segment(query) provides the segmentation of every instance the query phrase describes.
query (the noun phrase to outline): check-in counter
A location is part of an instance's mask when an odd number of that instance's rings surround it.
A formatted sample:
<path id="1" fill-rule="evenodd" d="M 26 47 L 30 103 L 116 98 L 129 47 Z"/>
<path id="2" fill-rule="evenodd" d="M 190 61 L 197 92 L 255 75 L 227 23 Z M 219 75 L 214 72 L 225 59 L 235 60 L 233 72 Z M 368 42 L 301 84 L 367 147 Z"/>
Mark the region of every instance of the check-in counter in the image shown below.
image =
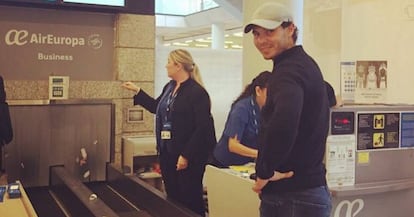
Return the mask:
<path id="1" fill-rule="evenodd" d="M 332 208 L 331 217 L 411 217 L 414 212 L 414 168 L 414 106 L 406 105 L 355 105 L 331 110 L 330 116 L 330 129 L 327 141 L 327 148 L 325 161 L 327 168 L 327 178 L 332 197 Z M 254 181 L 234 169 L 221 169 L 211 166 L 206 167 L 205 181 L 208 193 L 209 217 L 225 217 L 229 216 L 248 217 L 258 217 L 260 200 L 252 188 Z"/>
<path id="2" fill-rule="evenodd" d="M 259 217 L 259 207 L 260 201 L 257 194 L 252 189 L 254 182 L 247 176 L 252 172 L 247 172 L 247 173 L 232 169 L 221 169 L 207 164 L 204 181 L 207 188 L 208 207 L 209 213 L 209 217 L 228 217 L 232 216 L 236 217 Z"/>
<path id="3" fill-rule="evenodd" d="M 388 217 L 410 217 L 414 210 L 412 203 L 414 200 L 414 179 L 399 179 L 399 180 L 376 182 L 361 184 L 356 184 L 352 186 L 336 187 L 330 188 L 332 196 L 333 207 L 331 217 L 354 217 L 365 216 Z M 260 200 L 255 192 L 251 191 L 254 181 L 243 175 L 239 172 L 231 169 L 222 169 L 210 165 L 206 166 L 205 183 L 207 187 L 208 197 L 209 217 L 226 217 L 230 216 L 247 217 L 259 217 L 259 208 Z M 394 174 L 390 170 L 389 175 Z"/>
<path id="4" fill-rule="evenodd" d="M 36 217 L 38 216 L 35 211 L 23 187 L 19 181 L 16 182 L 19 184 L 19 189 L 22 195 L 18 198 L 10 198 L 7 192 L 5 193 L 3 198 L 3 202 L 0 203 L 0 217 L 9 217 L 13 216 L 24 217 Z"/>
<path id="5" fill-rule="evenodd" d="M 370 216 L 385 217 L 411 217 L 414 210 L 412 202 L 414 201 L 414 179 L 401 179 L 401 180 L 377 182 L 368 183 L 345 187 L 332 187 L 331 190 L 333 201 L 333 208 L 331 216 L 336 217 Z"/>
<path id="6" fill-rule="evenodd" d="M 332 217 L 370 216 L 385 217 L 410 217 L 414 211 L 412 204 L 414 200 L 414 171 L 412 165 L 414 165 L 414 106 L 410 105 L 355 105 L 331 110 L 331 117 L 330 130 L 327 142 L 326 162 L 328 183 L 332 193 L 333 203 Z"/>

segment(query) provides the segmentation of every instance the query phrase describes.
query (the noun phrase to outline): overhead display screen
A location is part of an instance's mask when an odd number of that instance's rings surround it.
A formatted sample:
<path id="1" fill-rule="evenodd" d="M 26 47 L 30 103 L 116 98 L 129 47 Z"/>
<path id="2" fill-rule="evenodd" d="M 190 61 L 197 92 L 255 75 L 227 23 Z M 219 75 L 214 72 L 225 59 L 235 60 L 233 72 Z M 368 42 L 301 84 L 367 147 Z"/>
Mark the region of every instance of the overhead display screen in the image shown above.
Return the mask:
<path id="1" fill-rule="evenodd" d="M 57 0 L 0 0 L 0 2 L 16 2 L 31 3 L 56 3 Z"/>
<path id="2" fill-rule="evenodd" d="M 14 3 L 33 3 L 37 4 L 54 5 L 62 5 L 69 4 L 88 5 L 102 6 L 115 7 L 125 7 L 126 5 L 126 1 L 128 0 L 0 0 L 0 4 L 1 2 Z"/>
<path id="3" fill-rule="evenodd" d="M 125 6 L 125 0 L 63 0 L 64 3 L 74 3 L 91 4 L 97 5 L 114 6 Z"/>
<path id="4" fill-rule="evenodd" d="M 84 11 L 100 12 L 109 13 L 126 13 L 148 15 L 155 15 L 155 0 L 0 0 L 0 5 L 12 6 L 31 7 L 51 9 L 75 10 Z"/>

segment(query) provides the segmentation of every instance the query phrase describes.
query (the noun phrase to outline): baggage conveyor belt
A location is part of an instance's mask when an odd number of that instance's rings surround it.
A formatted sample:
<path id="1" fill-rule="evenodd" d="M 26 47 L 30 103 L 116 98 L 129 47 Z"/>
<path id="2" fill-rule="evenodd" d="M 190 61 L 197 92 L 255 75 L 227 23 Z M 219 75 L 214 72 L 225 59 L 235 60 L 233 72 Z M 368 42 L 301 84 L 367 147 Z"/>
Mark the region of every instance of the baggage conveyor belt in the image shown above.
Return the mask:
<path id="1" fill-rule="evenodd" d="M 120 172 L 109 163 L 107 166 L 107 180 L 100 182 L 91 182 L 83 183 L 72 175 L 62 166 L 56 166 L 51 168 L 50 173 L 50 184 L 46 187 L 29 187 L 26 191 L 36 212 L 39 217 L 66 217 L 70 216 L 77 217 L 93 217 L 95 216 L 104 217 L 199 217 L 200 216 L 184 207 L 167 199 L 165 195 L 157 189 L 135 176 L 126 176 Z"/>

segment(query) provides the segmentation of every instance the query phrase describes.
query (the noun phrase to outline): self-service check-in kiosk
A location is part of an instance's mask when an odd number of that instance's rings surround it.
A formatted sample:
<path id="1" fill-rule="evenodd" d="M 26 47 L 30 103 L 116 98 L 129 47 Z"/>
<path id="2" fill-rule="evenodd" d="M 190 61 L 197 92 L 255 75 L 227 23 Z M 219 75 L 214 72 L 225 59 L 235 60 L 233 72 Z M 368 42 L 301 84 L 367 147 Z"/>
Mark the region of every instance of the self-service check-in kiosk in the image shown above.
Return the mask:
<path id="1" fill-rule="evenodd" d="M 331 110 L 330 130 L 327 142 L 326 163 L 328 184 L 331 190 L 333 202 L 332 217 L 413 217 L 414 209 L 413 203 L 414 199 L 414 106 L 376 105 L 357 105 Z"/>

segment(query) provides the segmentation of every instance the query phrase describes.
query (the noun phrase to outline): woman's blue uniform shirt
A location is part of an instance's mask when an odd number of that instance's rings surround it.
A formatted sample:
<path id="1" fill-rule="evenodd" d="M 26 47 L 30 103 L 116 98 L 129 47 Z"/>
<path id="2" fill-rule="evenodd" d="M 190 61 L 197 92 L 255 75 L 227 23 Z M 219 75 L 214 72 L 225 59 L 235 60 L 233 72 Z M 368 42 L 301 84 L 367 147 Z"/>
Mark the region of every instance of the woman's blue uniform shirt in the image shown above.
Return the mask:
<path id="1" fill-rule="evenodd" d="M 226 166 L 235 165 L 242 165 L 255 160 L 249 157 L 242 156 L 238 154 L 233 153 L 229 151 L 228 142 L 229 138 L 237 135 L 237 137 L 241 144 L 251 148 L 257 149 L 257 140 L 258 130 L 260 115 L 260 110 L 253 96 L 242 99 L 232 106 L 226 121 L 225 128 L 221 137 L 214 151 L 214 157 L 221 163 Z"/>

